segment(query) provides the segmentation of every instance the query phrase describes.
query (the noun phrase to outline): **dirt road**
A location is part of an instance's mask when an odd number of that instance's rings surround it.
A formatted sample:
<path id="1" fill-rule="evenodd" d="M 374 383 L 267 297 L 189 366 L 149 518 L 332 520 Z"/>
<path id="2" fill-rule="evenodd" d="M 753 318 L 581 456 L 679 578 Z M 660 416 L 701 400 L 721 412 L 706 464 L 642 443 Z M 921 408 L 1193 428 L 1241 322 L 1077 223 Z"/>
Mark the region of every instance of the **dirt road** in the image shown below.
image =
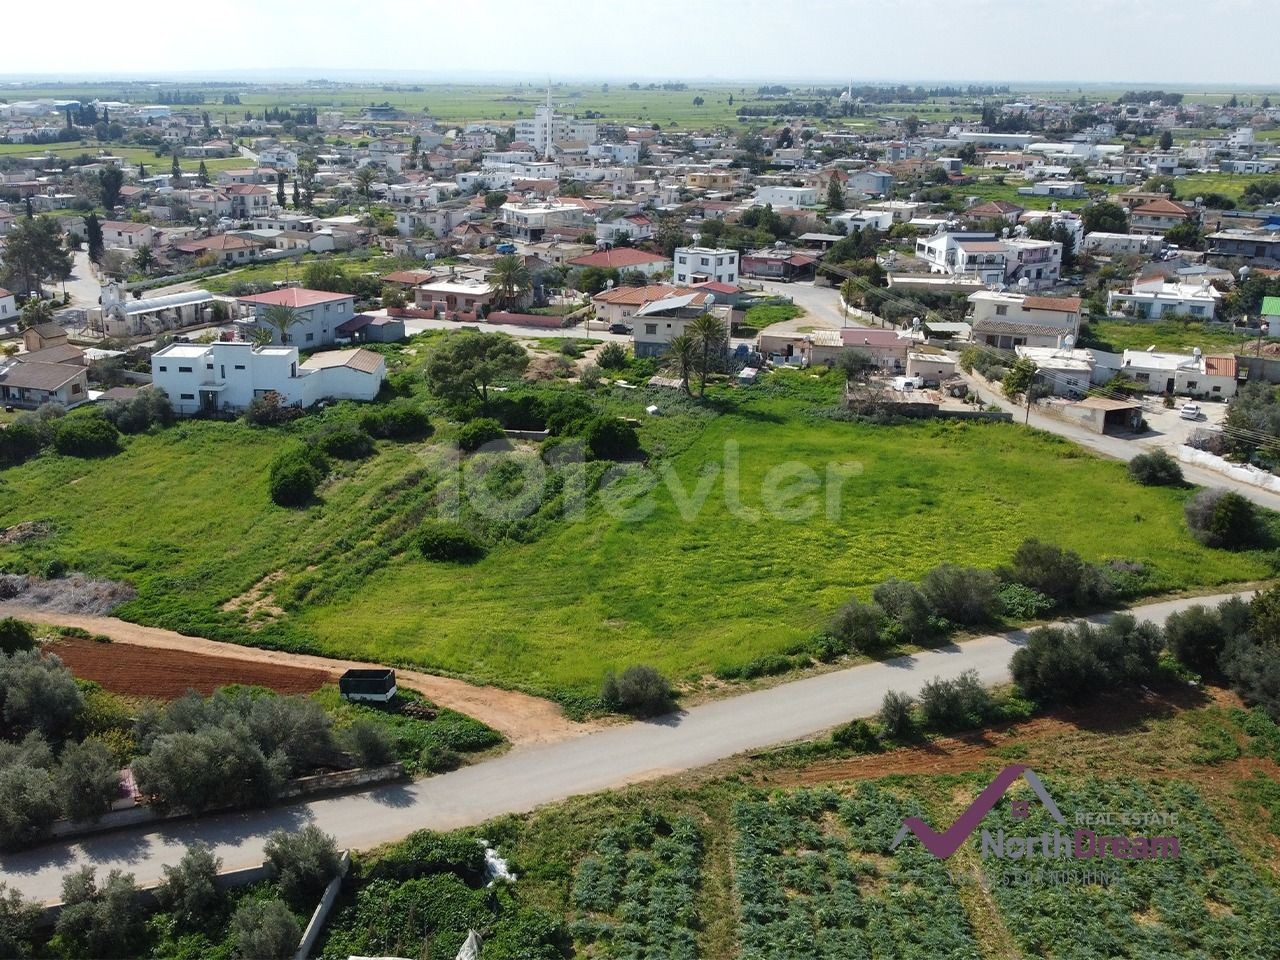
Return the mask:
<path id="1" fill-rule="evenodd" d="M 494 728 L 516 745 L 556 743 L 593 731 L 593 726 L 568 720 L 557 705 L 548 700 L 490 686 L 476 686 L 456 679 L 396 668 L 396 682 L 427 697 L 439 705 L 462 712 Z M 10 602 L 0 602 L 0 616 L 13 616 L 35 623 L 79 627 L 132 645 L 175 650 L 246 661 L 318 670 L 335 679 L 347 669 L 377 666 L 373 664 L 256 648 L 182 635 L 169 630 L 138 625 L 113 617 L 45 611 Z"/>

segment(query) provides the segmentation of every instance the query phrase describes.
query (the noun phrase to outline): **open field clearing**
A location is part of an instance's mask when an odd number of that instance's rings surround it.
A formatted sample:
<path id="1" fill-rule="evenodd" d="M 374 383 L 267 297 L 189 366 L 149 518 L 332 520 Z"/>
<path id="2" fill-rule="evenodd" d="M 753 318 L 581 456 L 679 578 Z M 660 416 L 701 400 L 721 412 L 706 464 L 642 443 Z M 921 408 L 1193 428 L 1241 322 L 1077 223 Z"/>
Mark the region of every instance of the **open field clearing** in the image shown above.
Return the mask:
<path id="1" fill-rule="evenodd" d="M 1025 537 L 1037 536 L 1077 551 L 1088 560 L 1124 559 L 1145 565 L 1147 593 L 1254 580 L 1272 572 L 1264 554 L 1211 551 L 1188 536 L 1181 514 L 1187 490 L 1141 487 L 1128 480 L 1122 464 L 1097 459 L 1064 440 L 1005 424 L 918 423 L 891 428 L 838 422 L 814 414 L 834 402 L 831 382 L 782 377 L 750 394 L 726 393 L 709 408 L 663 392 L 630 391 L 597 400 L 612 412 L 636 417 L 651 400 L 669 412 L 642 421 L 641 441 L 653 464 L 626 467 L 607 493 L 592 493 L 580 514 L 539 507 L 537 532 L 498 543 L 482 561 L 466 566 L 429 562 L 410 546 L 418 523 L 438 512 L 437 487 L 471 475 L 448 458 L 448 431 L 429 443 L 382 444 L 370 460 L 337 463 L 316 504 L 300 511 L 275 507 L 267 497 L 265 471 L 283 441 L 314 426 L 265 429 L 238 423 L 193 422 L 130 439 L 122 454 L 89 461 L 47 454 L 1 473 L 0 527 L 41 520 L 48 534 L 0 549 L 5 568 L 39 572 L 51 563 L 136 586 L 137 596 L 116 612 L 126 619 L 210 638 L 425 669 L 534 692 L 595 691 L 604 671 L 646 661 L 676 679 L 694 678 L 805 643 L 844 601 L 893 576 L 914 579 L 943 560 L 994 567 Z M 501 526 L 510 505 L 542 502 L 534 495 L 490 503 L 484 523 Z"/>
<path id="2" fill-rule="evenodd" d="M 1117 353 L 1126 350 L 1144 350 L 1153 345 L 1157 351 L 1190 352 L 1195 346 L 1207 353 L 1248 353 L 1257 342 L 1257 338 L 1222 328 L 1208 328 L 1204 323 L 1171 321 L 1137 322 L 1115 319 L 1090 319 L 1087 323 L 1087 332 L 1082 335 L 1082 345 Z"/>

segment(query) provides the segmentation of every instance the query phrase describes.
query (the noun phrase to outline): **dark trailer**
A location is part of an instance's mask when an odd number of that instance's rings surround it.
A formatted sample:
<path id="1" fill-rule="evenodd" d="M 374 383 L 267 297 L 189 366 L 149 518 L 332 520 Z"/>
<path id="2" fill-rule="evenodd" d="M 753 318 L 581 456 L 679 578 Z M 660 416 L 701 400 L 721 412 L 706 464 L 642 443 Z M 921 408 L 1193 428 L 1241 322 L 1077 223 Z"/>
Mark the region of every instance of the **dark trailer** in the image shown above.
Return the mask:
<path id="1" fill-rule="evenodd" d="M 395 697 L 397 691 L 394 670 L 388 669 L 349 669 L 339 679 L 339 690 L 343 699 L 350 700 L 376 701 L 386 703 Z"/>

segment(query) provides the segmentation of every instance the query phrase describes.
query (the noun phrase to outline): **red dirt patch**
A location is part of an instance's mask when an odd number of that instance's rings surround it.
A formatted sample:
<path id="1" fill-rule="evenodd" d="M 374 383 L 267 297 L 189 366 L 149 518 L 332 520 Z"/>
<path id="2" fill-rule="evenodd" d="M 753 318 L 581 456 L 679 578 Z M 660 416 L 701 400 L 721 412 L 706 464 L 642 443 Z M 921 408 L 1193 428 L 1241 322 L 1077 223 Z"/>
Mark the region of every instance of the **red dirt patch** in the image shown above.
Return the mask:
<path id="1" fill-rule="evenodd" d="M 284 694 L 303 694 L 313 692 L 330 680 L 330 676 L 319 670 L 218 657 L 173 650 L 166 650 L 118 642 L 101 643 L 86 639 L 66 637 L 45 645 L 44 649 L 62 659 L 75 676 L 99 683 L 106 689 L 119 694 L 168 700 L 176 699 L 191 690 L 207 696 L 219 687 L 234 684 L 263 686 Z"/>

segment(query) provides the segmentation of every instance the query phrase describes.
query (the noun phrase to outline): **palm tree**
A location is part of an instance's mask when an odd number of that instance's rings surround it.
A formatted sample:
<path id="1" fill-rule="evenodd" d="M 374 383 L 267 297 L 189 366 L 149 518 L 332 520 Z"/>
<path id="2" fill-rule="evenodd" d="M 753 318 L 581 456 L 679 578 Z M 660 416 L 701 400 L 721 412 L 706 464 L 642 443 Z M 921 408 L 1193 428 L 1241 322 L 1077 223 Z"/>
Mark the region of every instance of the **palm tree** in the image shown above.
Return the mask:
<path id="1" fill-rule="evenodd" d="M 517 306 L 521 303 L 532 288 L 532 275 L 527 265 L 518 255 L 508 254 L 496 259 L 490 268 L 489 280 L 496 293 L 498 302 L 506 307 Z"/>
<path id="2" fill-rule="evenodd" d="M 288 330 L 301 319 L 297 312 L 294 308 L 281 304 L 270 306 L 261 316 L 262 322 L 276 330 L 279 335 L 282 344 L 288 344 Z"/>
<path id="3" fill-rule="evenodd" d="M 372 190 L 372 185 L 376 178 L 376 172 L 371 166 L 366 166 L 358 170 L 355 176 L 355 180 L 359 194 L 368 200 L 371 196 Z"/>
<path id="4" fill-rule="evenodd" d="M 719 317 L 709 311 L 702 314 L 691 322 L 688 328 L 688 333 L 695 345 L 700 383 L 699 397 L 704 396 L 708 376 L 717 359 L 724 351 L 728 343 L 728 338 L 724 323 Z"/>
<path id="5" fill-rule="evenodd" d="M 667 360 L 670 367 L 678 373 L 682 382 L 682 387 L 687 395 L 692 395 L 689 383 L 690 375 L 694 368 L 698 357 L 699 347 L 691 333 L 686 331 L 673 338 L 668 345 Z"/>

